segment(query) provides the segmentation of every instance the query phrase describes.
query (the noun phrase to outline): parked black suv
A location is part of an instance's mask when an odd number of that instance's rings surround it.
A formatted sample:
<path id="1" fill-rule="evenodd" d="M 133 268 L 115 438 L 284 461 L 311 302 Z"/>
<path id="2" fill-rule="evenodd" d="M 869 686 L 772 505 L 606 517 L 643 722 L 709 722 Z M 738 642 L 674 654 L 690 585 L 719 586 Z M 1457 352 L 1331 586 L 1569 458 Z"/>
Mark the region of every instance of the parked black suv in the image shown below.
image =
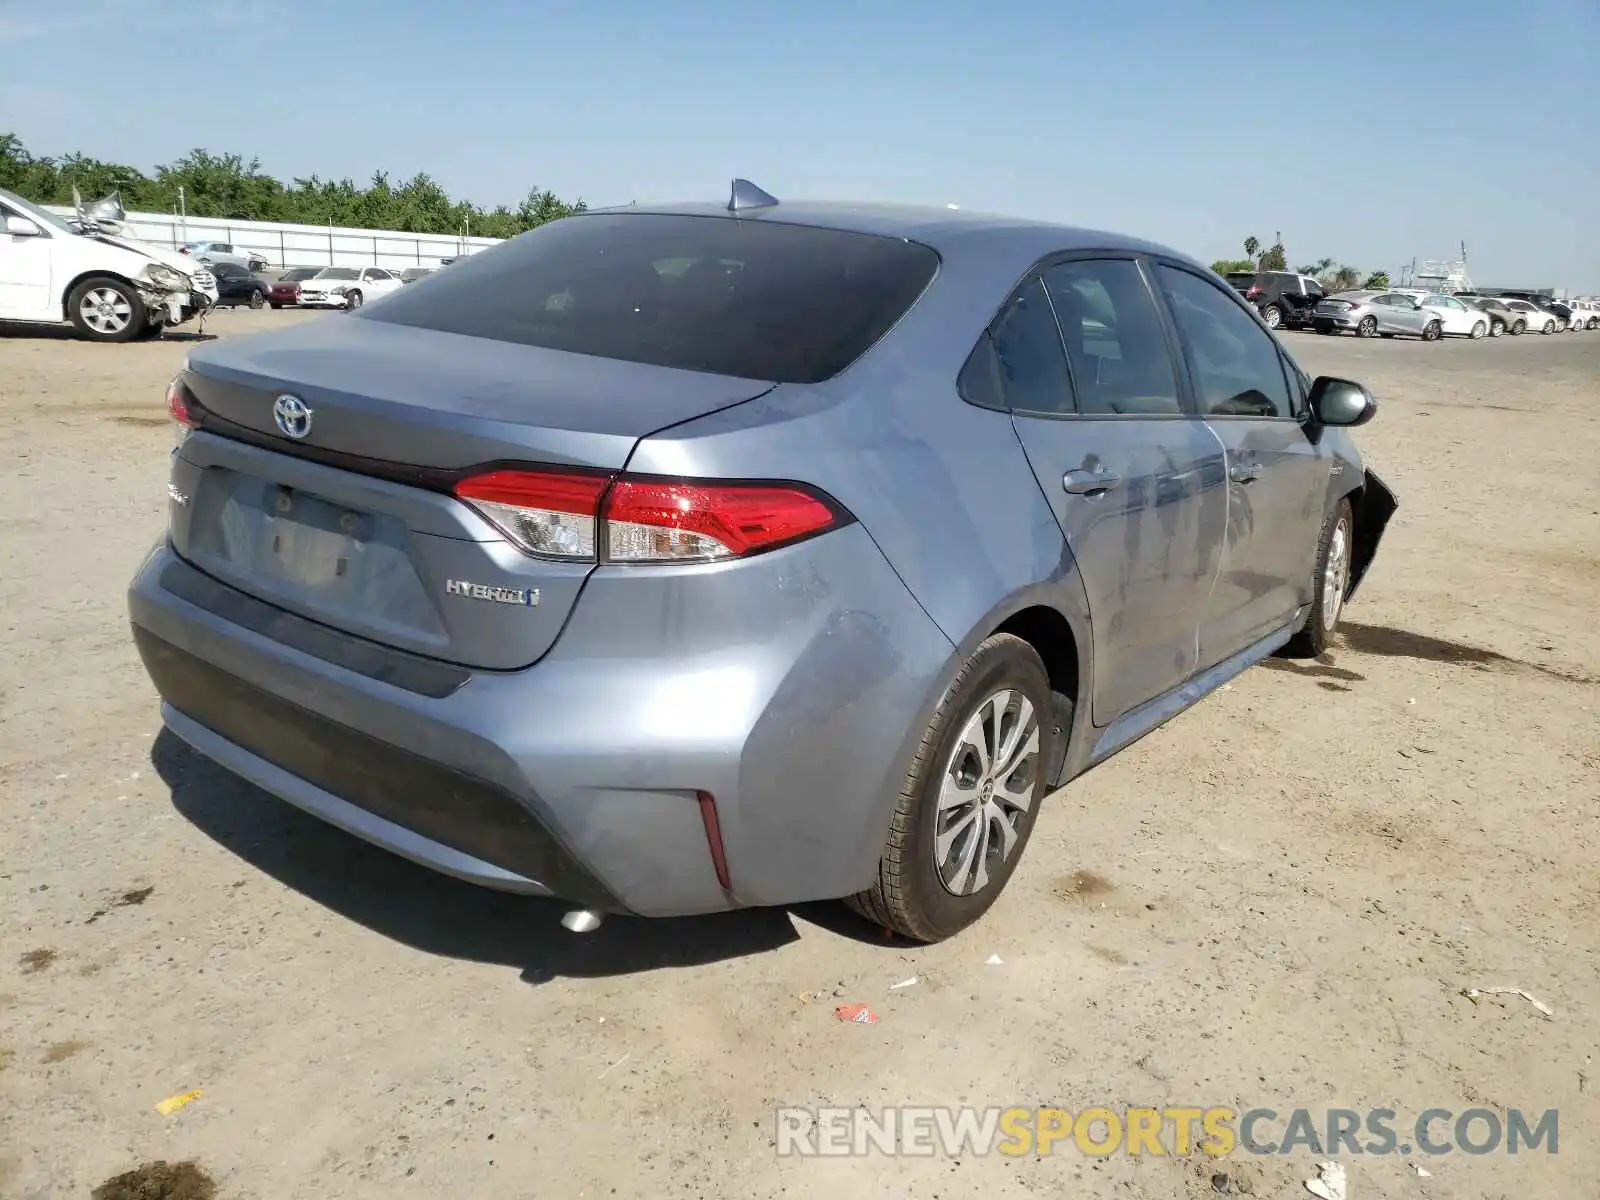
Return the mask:
<path id="1" fill-rule="evenodd" d="M 1227 282 L 1247 300 L 1253 304 L 1269 327 L 1309 328 L 1311 324 L 1312 309 L 1325 295 L 1323 288 L 1314 278 L 1291 272 L 1258 271 L 1229 273 L 1226 277 Z"/>

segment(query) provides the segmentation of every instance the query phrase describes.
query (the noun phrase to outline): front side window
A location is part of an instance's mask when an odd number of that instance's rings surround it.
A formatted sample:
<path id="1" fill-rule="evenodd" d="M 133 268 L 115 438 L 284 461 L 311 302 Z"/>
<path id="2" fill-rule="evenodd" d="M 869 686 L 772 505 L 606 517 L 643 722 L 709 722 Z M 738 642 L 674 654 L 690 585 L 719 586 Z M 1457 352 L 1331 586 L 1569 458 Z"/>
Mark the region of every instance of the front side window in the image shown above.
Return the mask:
<path id="1" fill-rule="evenodd" d="M 1130 259 L 1069 261 L 1049 267 L 1043 276 L 1067 350 L 1080 413 L 1087 415 L 1174 415 L 1182 413 L 1173 365 L 1155 303 L 1137 263 Z"/>
<path id="2" fill-rule="evenodd" d="M 458 261 L 423 288 L 402 290 L 358 318 L 651 365 L 777 382 L 818 383 L 842 371 L 875 344 L 909 309 L 931 282 L 940 261 L 933 249 L 902 239 L 764 220 L 649 213 L 601 213 L 556 220 L 492 249 Z"/>
<path id="3" fill-rule="evenodd" d="M 1233 301 L 1200 278 L 1188 272 L 1163 265 L 1157 269 L 1161 287 L 1168 300 L 1193 379 L 1199 410 L 1203 415 L 1289 418 L 1295 415 L 1277 342 Z"/>

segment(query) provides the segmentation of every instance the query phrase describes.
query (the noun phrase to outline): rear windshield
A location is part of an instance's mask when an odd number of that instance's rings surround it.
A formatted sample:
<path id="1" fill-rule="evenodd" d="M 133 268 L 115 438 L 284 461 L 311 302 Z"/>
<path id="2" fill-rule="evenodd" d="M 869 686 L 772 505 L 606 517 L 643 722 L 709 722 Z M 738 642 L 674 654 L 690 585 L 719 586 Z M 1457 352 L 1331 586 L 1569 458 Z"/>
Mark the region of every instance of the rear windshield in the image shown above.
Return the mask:
<path id="1" fill-rule="evenodd" d="M 296 268 L 285 273 L 281 278 L 285 281 L 300 281 L 315 277 L 319 272 L 320 268 Z"/>
<path id="2" fill-rule="evenodd" d="M 1225 278 L 1229 284 L 1236 288 L 1252 286 L 1256 281 L 1256 275 L 1252 273 L 1229 273 Z"/>
<path id="3" fill-rule="evenodd" d="M 313 278 L 319 279 L 344 281 L 342 280 L 357 280 L 358 272 L 352 268 L 344 268 L 330 267 L 321 269 Z"/>
<path id="4" fill-rule="evenodd" d="M 938 256 L 926 246 L 881 236 L 737 218 L 635 213 L 587 215 L 558 220 L 429 276 L 357 315 L 372 320 L 654 365 L 778 382 L 816 383 L 836 375 L 872 346 L 920 296 L 937 269 Z"/>

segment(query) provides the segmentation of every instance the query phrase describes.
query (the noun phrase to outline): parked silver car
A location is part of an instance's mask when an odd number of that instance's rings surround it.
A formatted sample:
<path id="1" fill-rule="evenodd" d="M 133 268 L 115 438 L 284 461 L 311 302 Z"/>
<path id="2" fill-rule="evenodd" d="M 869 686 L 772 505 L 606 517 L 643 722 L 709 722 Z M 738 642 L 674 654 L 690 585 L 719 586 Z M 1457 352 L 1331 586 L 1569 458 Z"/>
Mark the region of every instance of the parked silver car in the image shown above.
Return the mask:
<path id="1" fill-rule="evenodd" d="M 1397 506 L 1350 436 L 1376 409 L 1358 383 L 1306 376 L 1242 297 L 1196 261 L 1142 240 L 1034 222 L 891 206 L 780 203 L 740 180 L 729 202 L 590 212 L 551 222 L 376 301 L 351 316 L 195 346 L 167 400 L 186 435 L 172 457 L 167 531 L 139 571 L 129 598 L 135 640 L 175 735 L 264 790 L 420 864 L 493 887 L 574 902 L 568 928 L 588 930 L 604 912 L 667 916 L 845 896 L 877 926 L 933 942 L 981 917 L 1015 870 L 1048 791 L 1127 747 L 1266 655 L 1324 651 Z"/>
<path id="2" fill-rule="evenodd" d="M 1393 292 L 1351 291 L 1336 294 L 1320 301 L 1313 311 L 1313 329 L 1322 334 L 1352 332 L 1361 337 L 1406 335 L 1429 341 L 1438 340 L 1443 334 L 1443 321 L 1438 313 L 1422 306 L 1411 296 Z"/>

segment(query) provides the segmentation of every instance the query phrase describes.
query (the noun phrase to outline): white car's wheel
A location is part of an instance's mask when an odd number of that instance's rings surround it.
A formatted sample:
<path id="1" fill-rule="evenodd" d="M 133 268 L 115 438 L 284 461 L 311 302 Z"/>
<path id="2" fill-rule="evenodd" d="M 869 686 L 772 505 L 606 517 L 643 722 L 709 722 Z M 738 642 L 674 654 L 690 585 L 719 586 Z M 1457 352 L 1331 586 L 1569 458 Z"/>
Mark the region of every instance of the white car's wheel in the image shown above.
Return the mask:
<path id="1" fill-rule="evenodd" d="M 136 338 L 148 324 L 143 301 L 128 283 L 108 276 L 99 276 L 83 281 L 73 290 L 68 299 L 68 316 L 80 335 L 91 340 L 105 342 L 124 342 Z"/>
<path id="2" fill-rule="evenodd" d="M 1484 322 L 1478 322 L 1474 324 L 1470 333 L 1470 337 L 1474 340 L 1480 339 L 1484 337 L 1488 331 Z"/>

